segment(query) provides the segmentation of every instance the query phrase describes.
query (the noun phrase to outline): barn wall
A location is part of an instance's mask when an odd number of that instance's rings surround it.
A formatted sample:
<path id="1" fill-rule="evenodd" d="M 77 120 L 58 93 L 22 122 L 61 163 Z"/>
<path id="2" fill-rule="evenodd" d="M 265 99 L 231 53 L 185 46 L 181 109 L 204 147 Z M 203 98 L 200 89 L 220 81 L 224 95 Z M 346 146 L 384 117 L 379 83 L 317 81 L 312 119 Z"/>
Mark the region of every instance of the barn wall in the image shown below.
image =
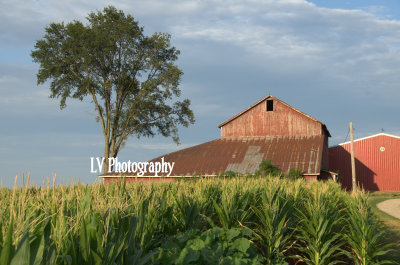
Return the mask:
<path id="1" fill-rule="evenodd" d="M 372 191 L 378 190 L 387 191 L 400 191 L 400 138 L 383 135 L 377 136 L 360 140 L 354 142 L 356 171 L 356 176 L 358 185 Z M 342 145 L 330 148 L 329 151 L 330 168 L 333 170 L 338 170 L 344 188 L 348 189 L 352 189 L 352 184 L 350 152 L 350 142 Z M 385 148 L 385 151 L 380 151 L 381 146 Z"/>
<path id="2" fill-rule="evenodd" d="M 294 110 L 278 100 L 274 99 L 274 111 L 266 112 L 266 99 L 251 109 L 221 127 L 221 137 L 241 137 L 264 136 L 268 136 L 297 135 L 301 136 L 308 135 L 319 135 L 325 133 L 320 123 L 311 119 L 303 114 Z"/>
<path id="3" fill-rule="evenodd" d="M 158 178 L 152 177 L 128 177 L 126 178 L 126 183 L 144 183 L 163 182 L 170 182 L 175 180 L 175 178 L 167 177 L 156 177 Z M 125 179 L 121 177 L 103 177 L 103 182 L 106 186 L 106 184 L 118 183 L 124 180 Z"/>
<path id="4" fill-rule="evenodd" d="M 324 170 L 330 169 L 329 164 L 329 144 L 328 135 L 325 134 L 324 137 L 324 141 L 322 153 L 321 165 L 321 169 L 326 169 Z"/>
<path id="5" fill-rule="evenodd" d="M 305 179 L 306 184 L 310 184 L 315 181 L 317 180 L 318 176 L 316 175 L 303 175 L 304 181 Z"/>

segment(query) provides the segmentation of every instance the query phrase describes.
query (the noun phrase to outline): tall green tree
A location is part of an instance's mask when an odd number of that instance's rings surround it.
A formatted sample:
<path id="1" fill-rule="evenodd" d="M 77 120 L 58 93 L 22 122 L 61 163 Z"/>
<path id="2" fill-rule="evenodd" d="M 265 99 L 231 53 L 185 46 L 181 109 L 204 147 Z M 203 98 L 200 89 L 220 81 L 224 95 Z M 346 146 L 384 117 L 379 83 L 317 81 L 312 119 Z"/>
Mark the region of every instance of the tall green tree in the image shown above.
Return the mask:
<path id="1" fill-rule="evenodd" d="M 92 12 L 88 15 L 86 24 L 79 21 L 74 21 L 66 24 L 62 23 L 52 23 L 45 28 L 46 32 L 43 38 L 37 41 L 31 55 L 34 61 L 40 64 L 37 79 L 38 85 L 50 81 L 51 98 L 60 98 L 60 108 L 65 108 L 67 97 L 82 100 L 89 97 L 94 105 L 96 113 L 96 120 L 100 122 L 105 142 L 104 155 L 105 159 L 104 172 L 108 172 L 108 159 L 116 156 L 127 141 L 130 134 L 139 137 L 151 137 L 158 133 L 166 137 L 171 137 L 177 143 L 179 142 L 178 131 L 179 124 L 187 127 L 194 122 L 194 116 L 188 98 L 181 101 L 177 100 L 181 93 L 179 86 L 180 80 L 183 73 L 175 64 L 180 52 L 170 44 L 170 34 L 156 33 L 150 36 L 144 34 L 143 29 L 133 17 L 109 5 L 102 12 Z"/>

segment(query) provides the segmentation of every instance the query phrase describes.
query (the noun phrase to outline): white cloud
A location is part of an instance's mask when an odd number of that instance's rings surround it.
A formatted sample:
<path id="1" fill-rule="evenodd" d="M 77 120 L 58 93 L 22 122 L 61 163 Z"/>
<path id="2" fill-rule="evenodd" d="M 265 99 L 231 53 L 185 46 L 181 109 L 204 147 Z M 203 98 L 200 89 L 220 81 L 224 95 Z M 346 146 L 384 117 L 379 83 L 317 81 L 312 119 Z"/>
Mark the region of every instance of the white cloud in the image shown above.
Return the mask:
<path id="1" fill-rule="evenodd" d="M 302 75 L 306 78 L 313 74 L 319 78 L 325 77 L 324 82 L 330 84 L 325 88 L 341 92 L 350 88 L 356 93 L 377 95 L 376 87 L 380 87 L 380 92 L 395 93 L 397 100 L 400 94 L 397 90 L 397 85 L 400 81 L 398 73 L 400 69 L 400 22 L 395 20 L 385 20 L 378 16 L 385 10 L 382 6 L 368 6 L 358 10 L 320 8 L 313 4 L 303 0 L 283 1 L 270 0 L 266 1 L 191 1 L 120 1 L 116 3 L 109 1 L 97 1 L 82 3 L 78 1 L 3 1 L 3 8 L 0 12 L 4 22 L 0 29 L 2 42 L 30 43 L 30 48 L 43 31 L 44 26 L 53 21 L 70 21 L 74 19 L 83 20 L 88 12 L 101 9 L 105 6 L 114 4 L 128 13 L 133 13 L 146 27 L 148 23 L 152 29 L 171 32 L 174 38 L 181 43 L 189 42 L 206 43 L 238 48 L 241 59 L 257 68 L 276 76 L 287 76 Z M 196 53 L 200 64 L 208 59 L 202 52 L 192 49 L 189 44 L 182 53 Z M 226 59 L 220 56 L 215 62 L 215 58 L 208 58 L 213 63 L 223 63 Z M 388 100 L 394 99 L 392 94 Z"/>
<path id="2" fill-rule="evenodd" d="M 145 149 L 146 150 L 157 150 L 165 152 L 171 152 L 179 150 L 193 146 L 199 143 L 193 144 L 187 143 L 178 145 L 174 143 L 170 143 L 162 142 L 159 141 L 151 143 L 145 140 L 140 141 L 142 142 L 130 141 L 127 143 L 126 148 L 132 148 L 141 150 Z"/>
<path id="3" fill-rule="evenodd" d="M 393 98 L 392 92 L 396 93 L 396 99 L 400 97 L 400 92 L 396 92 L 397 85 L 400 81 L 400 75 L 396 74 L 400 71 L 400 22 L 392 20 L 382 20 L 373 13 L 361 10 L 349 10 L 320 8 L 304 1 L 269 1 L 255 2 L 251 4 L 233 1 L 229 4 L 215 2 L 215 8 L 207 9 L 200 17 L 210 17 L 214 19 L 193 19 L 187 24 L 177 23 L 172 28 L 173 34 L 181 38 L 200 41 L 207 40 L 217 43 L 223 43 L 228 46 L 235 45 L 244 52 L 241 56 L 249 58 L 259 67 L 272 68 L 281 73 L 285 72 L 289 75 L 296 72 L 315 71 L 315 75 L 324 75 L 336 80 L 338 85 L 334 90 L 351 89 L 359 93 L 367 91 L 373 94 L 378 94 L 376 87 L 379 87 L 379 93 L 386 93 L 388 101 Z M 390 78 L 390 83 L 386 82 Z"/>
<path id="4" fill-rule="evenodd" d="M 138 161 L 150 159 L 155 155 L 180 149 L 219 136 L 215 126 L 249 106 L 266 94 L 265 87 L 271 93 L 326 123 L 333 136 L 332 142 L 342 141 L 346 134 L 348 120 L 353 120 L 357 125 L 359 134 L 377 133 L 382 126 L 389 131 L 399 132 L 398 118 L 400 95 L 400 22 L 381 15 L 386 11 L 380 7 L 367 7 L 357 10 L 322 8 L 303 0 L 259 0 L 243 1 L 189 0 L 168 1 L 160 0 L 138 1 L 47 1 L 0 0 L 2 22 L 0 26 L 0 116 L 3 126 L 1 132 L 3 155 L 11 153 L 15 161 L 27 153 L 32 157 L 40 150 L 32 166 L 43 168 L 42 172 L 48 172 L 48 166 L 39 164 L 50 156 L 61 157 L 60 161 L 54 160 L 54 166 L 70 171 L 71 163 L 61 163 L 64 157 L 76 152 L 85 159 L 95 153 L 102 153 L 102 137 L 100 129 L 82 117 L 89 116 L 85 110 L 93 111 L 93 106 L 88 102 L 69 100 L 67 109 L 59 112 L 59 100 L 48 98 L 49 93 L 48 85 L 36 86 L 36 67 L 29 56 L 36 40 L 43 36 L 45 26 L 52 22 L 83 20 L 90 11 L 102 10 L 105 6 L 114 5 L 135 17 L 148 33 L 158 31 L 171 33 L 173 43 L 181 52 L 179 63 L 184 72 L 181 89 L 185 98 L 191 99 L 197 123 L 182 134 L 182 145 L 177 146 L 169 139 L 157 138 L 147 141 L 130 139 L 123 152 Z M 5 140 L 16 125 L 26 123 L 32 125 L 23 133 L 30 134 L 34 130 L 33 136 L 22 137 L 18 134 L 9 141 Z M 61 128 L 46 134 L 61 113 L 77 123 L 56 124 Z M 98 132 L 97 136 L 83 132 Z M 60 131 L 68 128 L 64 135 Z M 377 123 L 371 126 L 371 119 Z"/>

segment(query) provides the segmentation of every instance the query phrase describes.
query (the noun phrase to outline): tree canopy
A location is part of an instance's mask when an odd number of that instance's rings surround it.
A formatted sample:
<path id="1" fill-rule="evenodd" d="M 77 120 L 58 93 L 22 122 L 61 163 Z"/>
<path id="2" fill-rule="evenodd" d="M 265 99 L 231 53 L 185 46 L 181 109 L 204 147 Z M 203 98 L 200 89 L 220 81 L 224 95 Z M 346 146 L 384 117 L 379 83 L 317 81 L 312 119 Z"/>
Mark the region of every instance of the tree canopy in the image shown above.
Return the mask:
<path id="1" fill-rule="evenodd" d="M 94 105 L 96 114 L 96 120 L 100 122 L 105 141 L 104 156 L 107 162 L 109 157 L 116 157 L 130 135 L 134 135 L 138 137 L 151 137 L 157 134 L 172 138 L 177 144 L 179 142 L 178 125 L 188 126 L 195 122 L 189 99 L 177 100 L 181 93 L 179 86 L 183 72 L 174 64 L 180 52 L 170 44 L 170 34 L 156 33 L 146 37 L 143 29 L 133 17 L 109 5 L 102 11 L 92 12 L 88 15 L 86 24 L 79 21 L 73 21 L 66 24 L 62 23 L 52 23 L 45 28 L 45 34 L 43 38 L 37 41 L 31 55 L 34 61 L 40 65 L 36 81 L 40 84 L 50 81 L 51 98 L 60 98 L 60 107 L 64 109 L 68 98 L 72 98 L 82 100 L 88 96 Z M 106 161 L 104 171 L 108 170 Z"/>

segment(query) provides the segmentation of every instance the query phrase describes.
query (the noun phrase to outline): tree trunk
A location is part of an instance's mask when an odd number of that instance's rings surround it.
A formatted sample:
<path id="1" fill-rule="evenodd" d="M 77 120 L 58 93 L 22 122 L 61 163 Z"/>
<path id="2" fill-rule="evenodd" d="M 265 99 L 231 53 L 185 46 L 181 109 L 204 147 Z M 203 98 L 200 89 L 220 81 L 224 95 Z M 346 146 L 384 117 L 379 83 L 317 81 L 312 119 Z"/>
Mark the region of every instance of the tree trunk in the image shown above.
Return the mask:
<path id="1" fill-rule="evenodd" d="M 108 140 L 107 137 L 106 137 L 104 153 L 104 162 L 103 167 L 104 169 L 103 174 L 108 174 L 109 169 L 108 165 L 109 167 L 109 153 L 110 153 Z"/>

